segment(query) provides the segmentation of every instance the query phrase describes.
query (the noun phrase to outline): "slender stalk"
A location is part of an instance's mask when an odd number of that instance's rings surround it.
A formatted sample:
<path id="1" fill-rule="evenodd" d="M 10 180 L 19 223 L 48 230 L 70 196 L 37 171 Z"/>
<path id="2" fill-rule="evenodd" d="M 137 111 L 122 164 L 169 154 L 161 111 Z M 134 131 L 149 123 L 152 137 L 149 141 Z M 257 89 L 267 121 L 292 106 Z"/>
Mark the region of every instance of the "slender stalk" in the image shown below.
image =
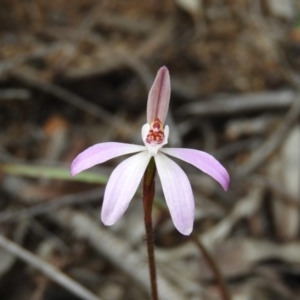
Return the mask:
<path id="1" fill-rule="evenodd" d="M 220 294 L 223 300 L 231 300 L 231 298 L 230 293 L 223 276 L 217 264 L 214 259 L 202 243 L 200 239 L 195 234 L 191 234 L 191 238 L 192 240 L 200 250 L 212 271 L 219 286 L 220 290 Z"/>
<path id="2" fill-rule="evenodd" d="M 151 284 L 152 300 L 159 300 L 158 296 L 156 275 L 156 271 L 154 251 L 154 243 L 152 223 L 152 208 L 155 190 L 155 177 L 156 171 L 155 164 L 152 158 L 145 172 L 143 182 L 143 198 L 144 218 L 147 246 L 148 257 L 150 277 Z"/>

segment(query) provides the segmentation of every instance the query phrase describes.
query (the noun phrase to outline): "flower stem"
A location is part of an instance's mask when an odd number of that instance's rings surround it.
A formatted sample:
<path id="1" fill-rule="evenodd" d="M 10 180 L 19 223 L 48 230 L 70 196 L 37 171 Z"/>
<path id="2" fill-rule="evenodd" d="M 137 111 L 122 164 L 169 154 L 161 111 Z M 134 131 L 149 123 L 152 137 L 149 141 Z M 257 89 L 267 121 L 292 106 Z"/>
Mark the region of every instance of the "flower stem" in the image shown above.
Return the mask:
<path id="1" fill-rule="evenodd" d="M 202 243 L 200 239 L 195 234 L 191 234 L 191 239 L 200 250 L 202 253 L 207 263 L 211 269 L 219 286 L 220 290 L 221 298 L 224 300 L 231 300 L 231 298 L 228 287 L 227 286 L 224 278 L 216 262 L 212 256 Z"/>
<path id="2" fill-rule="evenodd" d="M 153 158 L 152 158 L 149 163 L 144 175 L 143 184 L 143 197 L 144 219 L 146 235 L 147 247 L 149 266 L 150 278 L 151 284 L 152 300 L 158 300 L 158 295 L 156 279 L 156 271 L 154 251 L 154 243 L 152 223 L 152 208 L 155 190 L 155 180 L 156 169 L 155 164 Z"/>

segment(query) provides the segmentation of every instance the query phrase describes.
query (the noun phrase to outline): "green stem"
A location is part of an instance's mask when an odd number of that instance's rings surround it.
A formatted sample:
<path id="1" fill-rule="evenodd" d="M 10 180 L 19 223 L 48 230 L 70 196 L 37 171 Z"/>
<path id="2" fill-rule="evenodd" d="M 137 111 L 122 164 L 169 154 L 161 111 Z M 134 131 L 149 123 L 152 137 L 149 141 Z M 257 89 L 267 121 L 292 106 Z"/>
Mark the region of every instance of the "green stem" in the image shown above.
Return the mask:
<path id="1" fill-rule="evenodd" d="M 217 264 L 212 256 L 202 243 L 200 239 L 195 234 L 191 234 L 191 238 L 192 240 L 200 250 L 202 253 L 207 263 L 211 269 L 219 286 L 220 290 L 220 294 L 223 300 L 231 300 L 231 298 L 228 287 L 227 286 L 223 276 Z"/>
<path id="2" fill-rule="evenodd" d="M 151 284 L 152 300 L 158 300 L 158 296 L 156 274 L 156 268 L 155 263 L 153 235 L 152 220 L 152 208 L 155 190 L 155 177 L 156 171 L 155 164 L 153 159 L 151 159 L 147 168 L 144 175 L 143 184 L 143 198 L 144 218 L 147 246 L 148 257 L 150 277 Z"/>

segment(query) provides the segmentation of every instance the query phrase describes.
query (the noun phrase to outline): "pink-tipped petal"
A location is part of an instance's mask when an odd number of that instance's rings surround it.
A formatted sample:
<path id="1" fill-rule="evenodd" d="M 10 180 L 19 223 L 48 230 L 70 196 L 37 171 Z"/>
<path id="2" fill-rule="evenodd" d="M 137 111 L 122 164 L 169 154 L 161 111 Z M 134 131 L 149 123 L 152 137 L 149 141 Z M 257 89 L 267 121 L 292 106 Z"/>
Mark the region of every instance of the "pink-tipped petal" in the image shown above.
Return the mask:
<path id="1" fill-rule="evenodd" d="M 115 168 L 110 177 L 106 187 L 101 214 L 101 218 L 103 223 L 108 226 L 112 225 L 119 220 L 126 210 L 137 189 L 143 175 L 149 162 L 150 157 L 147 151 L 143 151 L 125 160 Z"/>
<path id="2" fill-rule="evenodd" d="M 102 163 L 108 160 L 122 155 L 143 151 L 147 148 L 144 146 L 134 145 L 130 144 L 111 142 L 101 143 L 90 147 L 84 151 L 79 154 L 73 161 L 70 168 L 72 177 L 74 176 L 82 171 L 94 166 Z"/>
<path id="3" fill-rule="evenodd" d="M 171 87 L 170 82 L 170 78 L 168 69 L 165 66 L 160 68 L 158 72 L 154 82 L 151 88 L 148 96 L 147 111 L 147 119 L 148 125 L 157 118 L 164 124 L 167 114 L 169 106 Z"/>
<path id="4" fill-rule="evenodd" d="M 178 158 L 184 161 L 193 165 L 209 175 L 219 182 L 225 191 L 228 190 L 230 179 L 229 175 L 226 169 L 222 166 L 218 160 L 217 160 L 211 155 L 205 152 L 192 149 L 174 148 L 162 148 L 161 151 L 168 155 Z"/>
<path id="5" fill-rule="evenodd" d="M 195 207 L 193 195 L 191 187 L 189 180 L 183 170 L 172 160 L 162 153 L 158 153 L 158 155 L 154 156 L 155 161 L 157 170 L 162 184 L 162 187 L 167 204 L 168 205 L 173 222 L 178 231 L 184 235 L 188 235 L 192 232 L 194 219 L 194 213 Z"/>

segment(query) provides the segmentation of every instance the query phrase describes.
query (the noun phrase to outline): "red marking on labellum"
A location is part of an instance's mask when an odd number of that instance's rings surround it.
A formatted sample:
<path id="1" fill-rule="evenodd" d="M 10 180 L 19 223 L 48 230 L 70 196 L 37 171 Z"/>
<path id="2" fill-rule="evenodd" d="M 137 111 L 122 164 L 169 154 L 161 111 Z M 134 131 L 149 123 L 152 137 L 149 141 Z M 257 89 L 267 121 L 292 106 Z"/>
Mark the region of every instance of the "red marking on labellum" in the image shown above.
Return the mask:
<path id="1" fill-rule="evenodd" d="M 164 131 L 162 122 L 157 118 L 150 124 L 150 129 L 146 138 L 147 143 L 152 144 L 152 143 L 157 144 L 161 144 L 164 140 Z"/>

